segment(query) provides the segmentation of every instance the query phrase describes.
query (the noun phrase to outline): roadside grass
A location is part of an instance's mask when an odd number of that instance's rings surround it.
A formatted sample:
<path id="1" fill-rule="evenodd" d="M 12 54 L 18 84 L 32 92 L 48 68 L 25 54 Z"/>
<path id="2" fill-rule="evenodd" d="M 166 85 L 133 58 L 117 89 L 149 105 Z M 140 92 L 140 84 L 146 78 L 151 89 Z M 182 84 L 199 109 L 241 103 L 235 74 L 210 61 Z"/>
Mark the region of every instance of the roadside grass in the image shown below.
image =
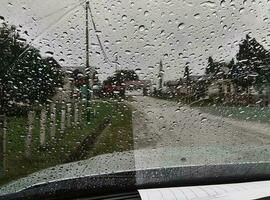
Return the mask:
<path id="1" fill-rule="evenodd" d="M 179 97 L 175 97 L 169 98 L 171 97 L 153 97 L 156 98 L 177 102 L 181 102 L 186 105 L 193 108 L 198 109 L 203 112 L 218 116 L 226 117 L 238 120 L 244 120 L 258 122 L 265 123 L 269 123 L 270 121 L 270 108 L 268 107 L 250 106 L 244 106 L 232 104 L 223 104 L 222 102 L 216 103 L 213 100 L 209 99 L 205 99 L 194 101 L 189 100 Z"/>
<path id="2" fill-rule="evenodd" d="M 238 106 L 225 106 L 218 105 L 214 106 L 210 106 L 198 107 L 201 111 L 215 115 L 225 117 L 231 118 L 239 120 L 244 120 L 260 122 L 265 123 L 269 123 L 270 121 L 270 108 L 268 107 L 258 107 Z"/>
<path id="3" fill-rule="evenodd" d="M 69 154 L 84 140 L 87 135 L 96 133 L 94 130 L 103 122 L 104 118 L 113 115 L 112 127 L 113 135 L 110 131 L 104 134 L 103 144 L 97 144 L 98 149 L 93 155 L 108 153 L 110 149 L 114 146 L 113 151 L 120 151 L 132 148 L 132 126 L 128 125 L 130 122 L 126 122 L 131 115 L 131 111 L 122 104 L 118 104 L 105 101 L 99 101 L 92 104 L 96 111 L 96 117 L 94 117 L 88 125 L 85 121 L 82 126 L 74 128 L 69 128 L 64 134 L 60 134 L 60 113 L 57 113 L 57 119 L 58 123 L 57 127 L 56 136 L 54 140 L 48 138 L 46 148 L 41 148 L 39 145 L 39 119 L 36 119 L 33 135 L 32 160 L 26 160 L 24 156 L 25 150 L 25 141 L 27 130 L 26 128 L 27 124 L 27 117 L 12 117 L 8 118 L 7 155 L 7 168 L 6 175 L 0 178 L 0 185 L 2 185 L 13 180 L 20 178 L 37 171 L 60 164 L 64 163 Z M 121 132 L 123 132 L 123 136 L 118 136 Z M 102 148 L 98 147 L 100 146 L 105 146 Z M 128 134 L 125 137 L 124 134 Z M 49 133 L 47 133 L 48 137 Z"/>
<path id="4" fill-rule="evenodd" d="M 97 139 L 97 140 L 92 151 L 90 151 L 86 158 L 89 158 L 98 155 L 106 153 L 120 152 L 125 151 L 132 150 L 134 149 L 133 142 L 132 118 L 132 110 L 131 106 L 118 102 L 120 103 L 115 103 L 111 104 L 114 105 L 115 109 L 113 109 L 112 116 L 112 122 L 102 133 Z"/>

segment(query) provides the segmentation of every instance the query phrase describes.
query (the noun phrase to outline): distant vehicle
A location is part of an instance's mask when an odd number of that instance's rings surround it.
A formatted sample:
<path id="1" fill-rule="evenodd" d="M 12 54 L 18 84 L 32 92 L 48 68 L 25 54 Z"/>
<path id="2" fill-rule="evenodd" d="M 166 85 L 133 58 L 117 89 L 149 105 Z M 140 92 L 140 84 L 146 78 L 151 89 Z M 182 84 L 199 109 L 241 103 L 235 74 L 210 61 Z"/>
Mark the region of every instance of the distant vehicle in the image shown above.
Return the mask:
<path id="1" fill-rule="evenodd" d="M 109 96 L 107 97 L 116 96 L 125 96 L 125 87 L 123 86 L 112 85 L 108 84 L 109 85 L 104 85 L 103 88 L 103 92 L 102 92 L 104 96 Z"/>
<path id="2" fill-rule="evenodd" d="M 126 81 L 125 84 L 126 91 L 126 95 L 131 96 L 145 96 L 149 95 L 151 86 L 151 81 L 149 80 L 137 80 L 135 81 Z"/>

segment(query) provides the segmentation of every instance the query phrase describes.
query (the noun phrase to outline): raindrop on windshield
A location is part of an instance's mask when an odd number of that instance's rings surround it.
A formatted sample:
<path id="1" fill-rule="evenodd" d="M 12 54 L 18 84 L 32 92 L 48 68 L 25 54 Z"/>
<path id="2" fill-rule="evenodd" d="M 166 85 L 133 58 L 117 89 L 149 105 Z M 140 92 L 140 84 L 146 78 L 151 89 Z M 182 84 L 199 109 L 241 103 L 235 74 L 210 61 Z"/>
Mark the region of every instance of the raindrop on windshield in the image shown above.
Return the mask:
<path id="1" fill-rule="evenodd" d="M 179 29 L 181 30 L 185 28 L 185 24 L 184 23 L 180 23 L 178 26 Z"/>
<path id="2" fill-rule="evenodd" d="M 140 31 L 144 31 L 145 30 L 145 26 L 144 25 L 140 25 L 139 28 Z"/>

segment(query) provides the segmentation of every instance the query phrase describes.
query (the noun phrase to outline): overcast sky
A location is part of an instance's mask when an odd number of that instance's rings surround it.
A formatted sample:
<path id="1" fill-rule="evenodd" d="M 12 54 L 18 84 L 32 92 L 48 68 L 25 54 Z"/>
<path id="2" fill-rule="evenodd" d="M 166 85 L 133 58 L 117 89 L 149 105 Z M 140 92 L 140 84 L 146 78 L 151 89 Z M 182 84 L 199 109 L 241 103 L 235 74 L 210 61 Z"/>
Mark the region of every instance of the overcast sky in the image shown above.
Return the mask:
<path id="1" fill-rule="evenodd" d="M 141 78 L 150 79 L 156 79 L 158 71 L 158 62 L 163 59 L 166 80 L 178 78 L 183 75 L 183 70 L 186 62 L 190 62 L 190 67 L 194 74 L 203 72 L 207 62 L 207 57 L 212 56 L 217 60 L 223 59 L 227 61 L 234 57 L 238 49 L 239 42 L 248 32 L 268 49 L 270 42 L 269 24 L 270 4 L 265 0 L 258 1 L 244 0 L 219 0 L 213 1 L 193 0 L 90 0 L 94 18 L 97 25 L 98 33 L 105 48 L 106 53 L 112 62 L 115 58 L 115 54 L 118 53 L 120 68 L 137 70 Z M 11 24 L 22 25 L 23 33 L 26 29 L 28 34 L 21 34 L 31 42 L 44 53 L 52 50 L 56 59 L 64 66 L 84 66 L 85 60 L 85 3 L 81 0 L 1 0 L 0 14 Z M 92 24 L 90 22 L 91 55 L 90 59 L 91 65 L 99 67 L 99 72 L 102 80 L 116 69 L 106 62 L 98 44 Z"/>

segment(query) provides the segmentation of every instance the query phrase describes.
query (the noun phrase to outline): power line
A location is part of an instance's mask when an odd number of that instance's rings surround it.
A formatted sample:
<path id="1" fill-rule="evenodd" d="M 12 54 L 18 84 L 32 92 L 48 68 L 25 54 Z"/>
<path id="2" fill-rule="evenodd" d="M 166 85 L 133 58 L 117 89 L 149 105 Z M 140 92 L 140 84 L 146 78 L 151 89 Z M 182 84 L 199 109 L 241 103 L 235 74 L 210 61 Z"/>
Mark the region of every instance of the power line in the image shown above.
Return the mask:
<path id="1" fill-rule="evenodd" d="M 39 17 L 36 19 L 33 17 L 32 19 L 36 22 L 41 21 L 58 13 L 58 12 L 63 10 L 64 9 L 68 8 L 73 5 L 77 4 L 79 2 L 75 2 L 77 3 L 74 3 L 66 5 L 65 6 L 58 9 L 52 12 L 41 17 Z M 33 23 L 34 22 L 30 21 L 25 23 L 24 22 L 23 26 Z M 84 3 L 86 0 L 83 0 Z M 81 1 L 80 3 L 82 3 Z M 31 2 L 30 4 L 32 4 Z"/>
<path id="2" fill-rule="evenodd" d="M 36 18 L 38 19 L 32 18 L 35 22 L 41 21 L 54 15 L 58 13 L 64 9 L 66 9 L 73 5 L 78 4 L 76 3 L 71 3 L 73 4 L 65 5 L 65 6 L 58 9 L 52 12 L 41 17 Z M 23 24 L 24 26 L 32 23 L 32 21 L 30 22 L 26 22 L 28 23 Z"/>
<path id="3" fill-rule="evenodd" d="M 14 65 L 18 59 L 22 57 L 31 47 L 31 43 L 32 44 L 41 37 L 49 30 L 51 29 L 61 21 L 67 15 L 86 2 L 86 0 L 82 0 L 84 1 L 81 1 L 70 9 L 68 10 L 59 17 L 58 18 L 58 19 L 53 22 L 55 23 L 50 24 L 43 30 L 45 31 L 41 31 L 41 33 L 27 45 L 24 50 L 14 61 L 10 66 L 14 66 Z M 90 5 L 88 5 L 88 7 L 90 15 L 94 30 L 96 34 L 97 39 L 103 55 L 106 62 L 107 61 L 112 67 L 113 65 L 111 61 L 107 55 L 100 38 L 98 34 L 98 31 L 94 19 Z M 38 19 L 38 21 L 42 20 L 49 17 L 53 15 L 60 10 L 59 8 L 58 10 L 55 11 Z M 66 8 L 70 7 L 71 6 L 75 4 L 71 4 L 62 8 L 61 9 Z"/>
<path id="4" fill-rule="evenodd" d="M 85 3 L 86 0 L 83 0 L 83 1 L 78 4 L 77 4 L 73 7 L 67 11 L 62 15 L 53 23 L 51 24 L 38 35 L 37 36 L 35 39 L 30 42 L 29 43 L 25 48 L 23 52 L 18 56 L 10 66 L 14 66 L 14 65 L 19 58 L 20 58 L 30 49 L 31 45 L 32 44 L 42 36 L 49 30 L 55 26 L 57 24 L 67 15 L 77 8 L 81 5 Z"/>
<path id="5" fill-rule="evenodd" d="M 88 8 L 90 13 L 91 20 L 93 25 L 94 31 L 95 31 L 98 42 L 104 57 L 105 61 L 107 60 L 108 64 L 109 63 L 112 67 L 113 65 L 106 53 L 106 52 L 103 46 L 99 36 L 98 33 L 98 32 L 95 21 L 94 20 L 94 19 L 90 5 L 91 4 L 88 4 Z"/>

